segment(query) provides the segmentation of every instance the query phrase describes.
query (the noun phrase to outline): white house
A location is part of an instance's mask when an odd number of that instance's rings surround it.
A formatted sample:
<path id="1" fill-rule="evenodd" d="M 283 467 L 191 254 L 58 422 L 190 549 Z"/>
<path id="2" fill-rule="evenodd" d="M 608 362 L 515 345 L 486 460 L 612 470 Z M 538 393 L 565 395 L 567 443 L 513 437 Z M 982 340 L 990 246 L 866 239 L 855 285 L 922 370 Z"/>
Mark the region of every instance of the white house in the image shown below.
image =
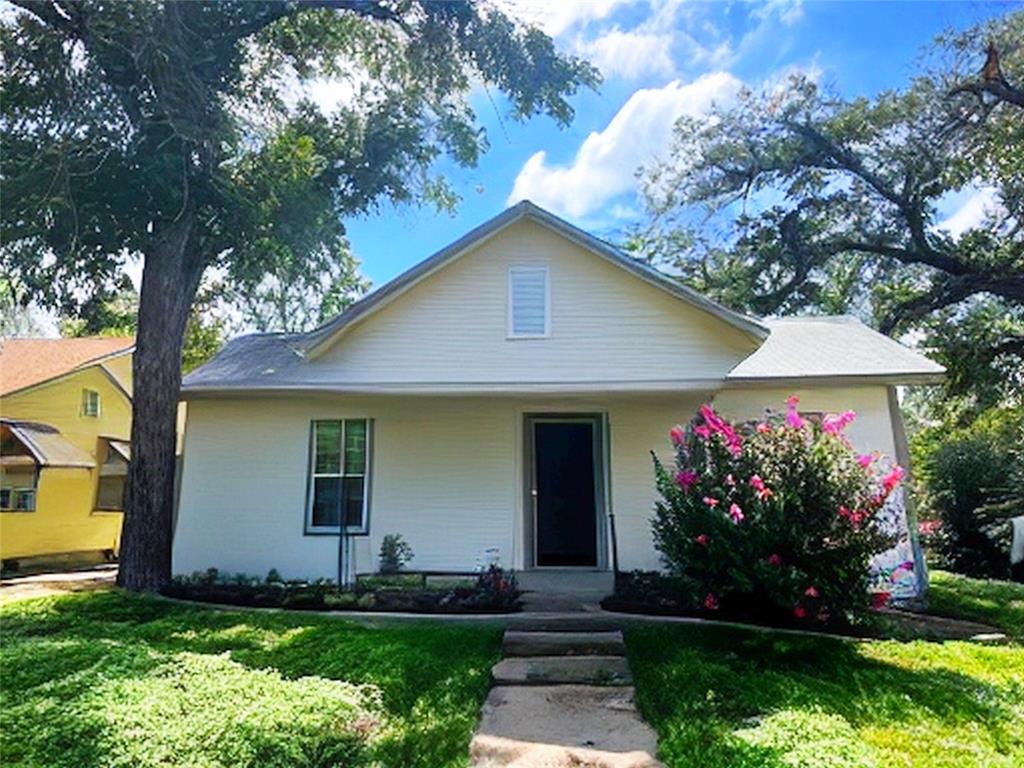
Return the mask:
<path id="1" fill-rule="evenodd" d="M 382 537 L 399 532 L 414 549 L 416 570 L 466 572 L 494 557 L 517 569 L 558 567 L 610 570 L 616 555 L 620 569 L 658 568 L 649 522 L 655 495 L 650 450 L 672 457 L 667 431 L 713 397 L 717 409 L 734 418 L 753 418 L 796 393 L 806 411 L 857 411 L 849 436 L 862 451 L 879 450 L 906 464 L 906 445 L 894 387 L 937 381 L 942 367 L 848 317 L 759 320 L 730 311 L 526 201 L 491 219 L 310 333 L 252 335 L 235 339 L 212 361 L 188 376 L 182 388 L 189 408 L 173 560 L 176 574 L 209 568 L 262 575 L 274 567 L 286 577 L 337 577 L 340 558 L 348 572 L 373 572 Z M 922 564 L 898 569 L 897 592 L 915 593 Z M 914 562 L 909 541 L 882 563 Z M 907 529 L 900 499 L 896 523 Z M 339 519 L 349 535 L 340 540 Z"/>

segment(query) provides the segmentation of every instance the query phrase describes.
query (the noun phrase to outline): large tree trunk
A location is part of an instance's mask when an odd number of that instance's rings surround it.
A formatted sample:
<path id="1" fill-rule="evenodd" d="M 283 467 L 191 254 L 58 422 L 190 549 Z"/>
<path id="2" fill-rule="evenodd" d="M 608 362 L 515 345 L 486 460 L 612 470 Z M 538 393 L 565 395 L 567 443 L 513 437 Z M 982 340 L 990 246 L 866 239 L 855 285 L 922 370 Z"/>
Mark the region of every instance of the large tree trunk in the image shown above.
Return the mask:
<path id="1" fill-rule="evenodd" d="M 131 433 L 132 455 L 126 482 L 124 519 L 117 584 L 133 591 L 157 591 L 170 580 L 177 413 L 181 374 L 181 359 L 185 328 L 203 268 L 199 255 L 190 246 L 194 216 L 187 210 L 179 219 L 164 228 L 145 255 L 133 368 L 133 416 Z"/>

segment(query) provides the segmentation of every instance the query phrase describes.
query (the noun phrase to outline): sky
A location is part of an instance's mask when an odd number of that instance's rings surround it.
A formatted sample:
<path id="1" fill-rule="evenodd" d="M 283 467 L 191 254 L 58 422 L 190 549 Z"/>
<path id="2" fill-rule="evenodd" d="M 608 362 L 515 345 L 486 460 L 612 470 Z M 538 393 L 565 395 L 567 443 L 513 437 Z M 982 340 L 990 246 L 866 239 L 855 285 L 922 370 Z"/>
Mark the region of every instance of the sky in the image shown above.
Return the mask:
<path id="1" fill-rule="evenodd" d="M 553 37 L 559 50 L 587 58 L 600 69 L 605 80 L 596 92 L 581 92 L 570 100 L 577 115 L 568 129 L 543 116 L 521 123 L 510 120 L 505 102 L 478 88 L 469 97 L 491 146 L 476 168 L 466 169 L 442 160 L 436 166 L 462 198 L 454 215 L 424 207 L 383 205 L 375 214 L 345 221 L 354 251 L 375 286 L 384 283 L 515 202 L 527 198 L 595 234 L 614 240 L 644 216 L 635 176 L 637 169 L 666 153 L 674 120 L 682 114 L 698 116 L 745 84 L 756 88 L 799 70 L 847 97 L 871 96 L 883 90 L 902 87 L 920 70 L 923 52 L 937 34 L 1007 12 L 1012 6 L 996 2 L 832 2 L 773 0 L 761 3 L 671 0 L 493 0 L 506 11 L 541 27 Z M 952 231 L 965 227 L 986 204 L 986 190 L 972 190 L 948 200 L 944 226 Z"/>

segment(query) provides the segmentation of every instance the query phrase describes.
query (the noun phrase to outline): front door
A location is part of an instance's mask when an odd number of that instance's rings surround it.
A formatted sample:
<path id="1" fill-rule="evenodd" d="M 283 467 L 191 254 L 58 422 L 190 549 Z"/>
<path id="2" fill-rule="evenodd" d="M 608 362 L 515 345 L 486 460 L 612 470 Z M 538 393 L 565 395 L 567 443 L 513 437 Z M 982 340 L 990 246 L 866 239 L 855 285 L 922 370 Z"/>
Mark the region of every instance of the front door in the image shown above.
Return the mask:
<path id="1" fill-rule="evenodd" d="M 597 525 L 595 463 L 595 424 L 593 420 L 553 420 L 533 422 L 533 467 L 535 522 L 535 561 L 537 566 L 560 566 L 597 567 Z"/>

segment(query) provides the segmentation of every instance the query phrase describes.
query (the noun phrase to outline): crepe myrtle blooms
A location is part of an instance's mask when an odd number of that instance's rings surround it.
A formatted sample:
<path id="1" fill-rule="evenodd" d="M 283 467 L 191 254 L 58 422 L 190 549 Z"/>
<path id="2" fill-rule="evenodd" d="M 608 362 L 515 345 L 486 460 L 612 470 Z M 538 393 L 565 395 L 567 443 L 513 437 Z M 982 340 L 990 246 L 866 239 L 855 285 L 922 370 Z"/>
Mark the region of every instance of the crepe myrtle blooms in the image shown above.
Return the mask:
<path id="1" fill-rule="evenodd" d="M 899 464 L 895 464 L 887 474 L 882 479 L 882 484 L 886 495 L 890 494 L 900 482 L 905 475 L 905 471 Z"/>
<path id="2" fill-rule="evenodd" d="M 703 603 L 705 609 L 710 610 L 718 610 L 719 606 L 719 602 L 715 595 L 709 592 L 705 597 Z"/>
<path id="3" fill-rule="evenodd" d="M 726 448 L 734 457 L 739 456 L 742 450 L 742 441 L 739 435 L 733 427 L 713 410 L 709 405 L 705 404 L 700 407 L 700 414 L 704 424 L 694 428 L 696 433 L 706 440 L 716 434 L 721 436 Z"/>
<path id="4" fill-rule="evenodd" d="M 690 469 L 684 469 L 677 472 L 675 478 L 678 485 L 685 492 L 689 492 L 693 485 L 695 485 L 698 479 L 698 474 L 694 471 Z"/>
<path id="5" fill-rule="evenodd" d="M 685 433 L 683 429 L 680 425 L 676 425 L 670 429 L 670 438 L 673 445 L 677 447 L 683 443 L 685 439 Z"/>
<path id="6" fill-rule="evenodd" d="M 787 398 L 787 412 L 785 418 L 785 423 L 794 430 L 802 430 L 806 424 L 805 420 L 801 417 L 797 409 L 799 399 L 795 394 Z"/>
<path id="7" fill-rule="evenodd" d="M 840 436 L 847 426 L 854 421 L 856 414 L 853 410 L 848 410 L 839 415 L 833 414 L 826 415 L 822 421 L 822 430 L 826 433 L 835 436 Z"/>
<path id="8" fill-rule="evenodd" d="M 744 514 L 741 507 L 735 503 L 731 503 L 729 510 L 729 517 L 737 524 L 741 522 L 744 518 Z"/>
<path id="9" fill-rule="evenodd" d="M 655 544 L 670 572 L 704 588 L 689 597 L 698 607 L 709 593 L 716 603 L 727 595 L 722 611 L 770 610 L 781 618 L 844 622 L 870 606 L 869 580 L 871 557 L 892 547 L 897 535 L 876 519 L 905 475 L 903 470 L 876 451 L 858 452 L 845 437 L 855 412 L 839 408 L 820 420 L 800 415 L 795 395 L 784 406 L 748 422 L 732 424 L 708 404 L 672 433 L 674 466 L 667 467 L 653 454 L 659 495 L 652 524 Z"/>
<path id="10" fill-rule="evenodd" d="M 773 496 L 773 492 L 767 488 L 762 478 L 758 474 L 754 474 L 749 481 L 750 486 L 754 489 L 757 496 L 761 501 L 765 501 Z"/>

